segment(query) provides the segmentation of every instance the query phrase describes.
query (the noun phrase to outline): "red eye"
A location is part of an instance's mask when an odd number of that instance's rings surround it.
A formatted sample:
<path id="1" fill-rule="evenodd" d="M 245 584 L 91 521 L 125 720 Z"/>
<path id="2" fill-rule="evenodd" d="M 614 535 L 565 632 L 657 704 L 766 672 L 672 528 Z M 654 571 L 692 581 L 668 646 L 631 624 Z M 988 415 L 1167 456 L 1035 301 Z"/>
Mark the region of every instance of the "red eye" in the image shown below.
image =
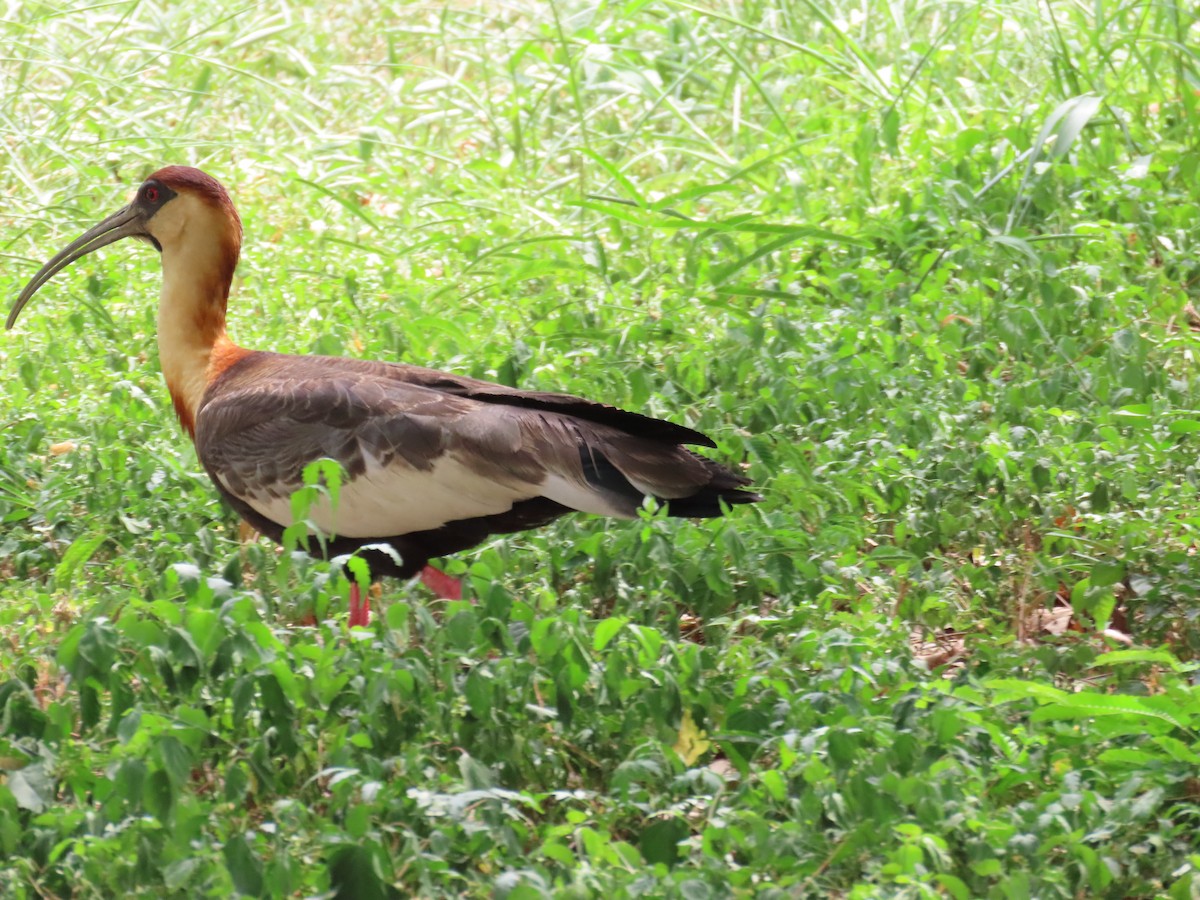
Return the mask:
<path id="1" fill-rule="evenodd" d="M 145 199 L 150 203 L 156 203 L 159 198 L 159 190 L 155 187 L 151 186 L 146 189 L 145 194 Z"/>

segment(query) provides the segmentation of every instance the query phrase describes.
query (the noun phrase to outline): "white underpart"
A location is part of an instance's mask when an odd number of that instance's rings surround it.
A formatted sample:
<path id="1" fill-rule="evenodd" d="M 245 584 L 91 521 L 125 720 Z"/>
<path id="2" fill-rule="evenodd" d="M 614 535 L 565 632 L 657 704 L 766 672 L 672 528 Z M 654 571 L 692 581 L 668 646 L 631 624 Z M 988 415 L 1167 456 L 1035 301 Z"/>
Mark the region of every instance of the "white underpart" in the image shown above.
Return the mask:
<path id="1" fill-rule="evenodd" d="M 386 537 L 435 529 L 451 522 L 508 512 L 517 501 L 543 496 L 574 509 L 601 515 L 629 517 L 626 511 L 615 508 L 590 489 L 557 475 L 548 475 L 543 485 L 515 481 L 502 482 L 484 477 L 452 457 L 441 457 L 430 470 L 418 470 L 397 461 L 385 468 L 368 455 L 365 473 L 340 487 L 336 509 L 328 496 L 309 507 L 308 517 L 327 535 L 355 538 Z M 266 518 L 289 527 L 293 522 L 291 497 L 247 494 L 242 499 Z"/>
<path id="2" fill-rule="evenodd" d="M 444 456 L 429 470 L 418 470 L 401 463 L 384 468 L 370 458 L 364 474 L 341 486 L 336 509 L 329 497 L 324 497 L 309 509 L 309 517 L 326 534 L 348 537 L 385 537 L 435 529 L 448 522 L 507 512 L 517 500 L 538 495 L 537 487 L 506 485 L 484 479 L 453 459 Z M 244 498 L 249 505 L 270 520 L 289 526 L 293 521 L 290 497 L 248 496 Z"/>
<path id="3" fill-rule="evenodd" d="M 628 512 L 607 502 L 605 497 L 583 484 L 555 474 L 548 474 L 539 494 L 571 508 L 599 515 L 624 518 L 631 518 Z"/>

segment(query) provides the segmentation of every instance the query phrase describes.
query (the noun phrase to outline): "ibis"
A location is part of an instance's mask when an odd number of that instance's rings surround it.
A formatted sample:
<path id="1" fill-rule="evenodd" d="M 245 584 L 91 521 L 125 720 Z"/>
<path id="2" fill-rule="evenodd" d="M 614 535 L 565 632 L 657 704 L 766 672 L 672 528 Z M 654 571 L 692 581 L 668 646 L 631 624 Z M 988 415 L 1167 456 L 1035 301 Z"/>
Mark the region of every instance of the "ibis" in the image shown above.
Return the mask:
<path id="1" fill-rule="evenodd" d="M 389 575 L 407 579 L 426 571 L 430 560 L 474 547 L 490 536 L 537 528 L 573 511 L 623 518 L 635 517 L 646 496 L 654 497 L 672 517 L 717 517 L 731 506 L 759 501 L 745 477 L 691 450 L 686 445 L 717 446 L 705 435 L 687 427 L 566 394 L 522 390 L 409 364 L 251 350 L 235 344 L 226 333 L 227 303 L 242 244 L 242 223 L 223 185 L 199 169 L 174 165 L 157 170 L 138 189 L 131 203 L 95 225 L 49 260 L 24 288 L 6 319 L 9 330 L 33 295 L 71 262 L 126 237 L 150 244 L 161 256 L 162 282 L 157 315 L 157 338 L 162 372 L 177 415 L 216 489 L 247 523 L 279 543 L 292 521 L 291 495 L 303 485 L 303 469 L 316 459 L 331 458 L 347 473 L 336 504 L 322 499 L 308 514 L 329 540 L 310 543 L 314 555 L 360 554 L 374 579 Z M 369 622 L 369 599 L 352 577 L 349 602 L 351 626 Z"/>

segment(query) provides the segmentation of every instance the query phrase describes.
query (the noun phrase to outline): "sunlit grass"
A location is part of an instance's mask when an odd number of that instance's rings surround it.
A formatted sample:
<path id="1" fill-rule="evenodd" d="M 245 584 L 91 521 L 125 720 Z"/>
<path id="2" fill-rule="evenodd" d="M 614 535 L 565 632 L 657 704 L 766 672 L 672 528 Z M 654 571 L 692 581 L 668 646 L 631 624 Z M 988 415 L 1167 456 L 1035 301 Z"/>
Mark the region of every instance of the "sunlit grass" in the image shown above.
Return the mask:
<path id="1" fill-rule="evenodd" d="M 1171 4 L 697 2 L 514 3 L 16 6 L 0 28 L 4 295 L 12 299 L 46 257 L 123 201 L 146 174 L 167 163 L 199 164 L 230 187 L 247 231 L 230 310 L 230 332 L 245 346 L 401 360 L 532 388 L 570 391 L 701 428 L 761 486 L 767 501 L 717 522 L 575 520 L 499 541 L 447 563 L 466 576 L 472 602 L 437 604 L 413 586 L 389 585 L 375 636 L 347 638 L 338 578 L 262 544 L 243 547 L 176 423 L 158 372 L 153 329 L 159 265 L 148 248 L 117 244 L 55 278 L 0 346 L 0 677 L 0 845 L 4 896 L 387 896 L 635 896 L 1187 896 L 1193 891 L 1198 706 L 1185 661 L 1195 658 L 1198 391 L 1195 382 L 1197 201 L 1195 16 Z M 961 644 L 961 668 L 927 673 L 909 637 Z M 1035 611 L 1068 607 L 1071 630 L 1052 636 Z M 316 630 L 290 626 L 311 611 L 334 617 Z"/>

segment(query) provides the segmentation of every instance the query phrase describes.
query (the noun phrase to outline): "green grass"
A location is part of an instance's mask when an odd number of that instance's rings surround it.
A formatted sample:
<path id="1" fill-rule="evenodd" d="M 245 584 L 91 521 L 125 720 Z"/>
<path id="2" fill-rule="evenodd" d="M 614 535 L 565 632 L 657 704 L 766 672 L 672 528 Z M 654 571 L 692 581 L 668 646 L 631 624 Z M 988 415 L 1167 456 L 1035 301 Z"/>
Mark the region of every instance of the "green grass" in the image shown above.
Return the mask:
<path id="1" fill-rule="evenodd" d="M 45 258 L 122 202 L 145 175 L 167 162 L 201 165 L 229 186 L 247 227 L 229 328 L 245 346 L 402 360 L 532 388 L 571 391 L 708 431 L 726 462 L 745 465 L 767 500 L 714 523 L 585 519 L 497 541 L 446 564 L 467 579 L 469 601 L 437 602 L 415 585 L 389 585 L 370 636 L 345 633 L 345 582 L 321 564 L 243 545 L 173 418 L 152 339 L 159 264 L 148 248 L 118 244 L 44 287 L 0 348 L 0 895 L 13 898 L 246 896 L 1192 898 L 1200 891 L 1200 692 L 1197 687 L 1200 503 L 1198 92 L 1195 14 L 1173 4 L 685 2 L 513 3 L 20 6 L 0 25 L 4 296 L 12 299 Z M 1037 611 L 1069 608 L 1071 629 L 1052 635 Z M 931 658 L 921 641 L 958 650 Z"/>

